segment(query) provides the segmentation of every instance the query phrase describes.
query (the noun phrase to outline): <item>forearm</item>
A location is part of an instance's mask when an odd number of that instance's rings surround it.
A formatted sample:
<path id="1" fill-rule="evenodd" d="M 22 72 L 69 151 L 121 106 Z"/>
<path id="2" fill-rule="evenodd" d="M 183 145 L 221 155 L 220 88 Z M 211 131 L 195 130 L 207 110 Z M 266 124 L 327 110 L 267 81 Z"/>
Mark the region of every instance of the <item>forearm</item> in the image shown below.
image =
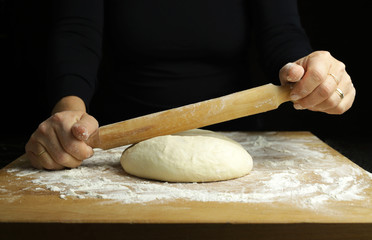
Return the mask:
<path id="1" fill-rule="evenodd" d="M 86 107 L 84 101 L 80 98 L 76 96 L 67 96 L 58 101 L 57 103 L 54 107 L 52 111 L 52 114 L 59 112 L 66 111 L 81 111 L 86 112 Z"/>

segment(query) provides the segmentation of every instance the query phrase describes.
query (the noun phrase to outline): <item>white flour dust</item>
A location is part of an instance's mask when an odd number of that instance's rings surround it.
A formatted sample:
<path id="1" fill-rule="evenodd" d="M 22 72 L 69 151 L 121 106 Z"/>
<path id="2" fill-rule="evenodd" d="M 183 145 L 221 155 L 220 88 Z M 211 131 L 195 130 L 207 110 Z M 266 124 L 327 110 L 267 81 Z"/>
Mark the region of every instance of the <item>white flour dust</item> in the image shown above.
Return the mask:
<path id="1" fill-rule="evenodd" d="M 372 187 L 372 176 L 358 167 L 347 164 L 337 164 L 326 148 L 311 147 L 310 143 L 314 141 L 315 137 L 301 138 L 287 138 L 274 133 L 268 133 L 261 135 L 250 133 L 232 132 L 224 134 L 242 144 L 250 153 L 254 160 L 254 166 L 252 172 L 247 176 L 234 180 L 211 183 L 171 183 L 152 181 L 132 177 L 124 172 L 119 161 L 121 154 L 125 147 L 116 148 L 108 151 L 96 150 L 95 155 L 86 161 L 79 168 L 59 171 L 44 171 L 32 169 L 26 162 L 24 168 L 8 168 L 8 173 L 14 174 L 19 177 L 27 177 L 33 184 L 33 191 L 42 191 L 49 190 L 58 192 L 61 199 L 74 198 L 95 198 L 113 200 L 124 204 L 141 203 L 146 203 L 157 200 L 162 202 L 180 199 L 191 201 L 198 201 L 255 203 L 288 202 L 300 208 L 318 208 L 326 204 L 330 201 L 349 201 L 362 200 L 366 198 L 365 190 Z"/>

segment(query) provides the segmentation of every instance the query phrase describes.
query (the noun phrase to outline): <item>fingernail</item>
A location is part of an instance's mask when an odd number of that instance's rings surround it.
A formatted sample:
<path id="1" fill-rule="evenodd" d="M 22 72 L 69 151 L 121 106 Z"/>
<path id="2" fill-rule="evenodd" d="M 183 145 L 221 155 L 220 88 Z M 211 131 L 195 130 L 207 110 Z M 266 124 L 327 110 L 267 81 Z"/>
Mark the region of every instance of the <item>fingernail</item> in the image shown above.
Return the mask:
<path id="1" fill-rule="evenodd" d="M 294 94 L 290 96 L 290 98 L 292 101 L 296 101 L 300 99 L 301 97 L 298 95 Z"/>
<path id="2" fill-rule="evenodd" d="M 87 128 L 83 126 L 82 126 L 79 124 L 75 124 L 74 127 L 74 135 L 80 140 L 85 141 L 89 138 L 89 134 Z"/>
<path id="3" fill-rule="evenodd" d="M 293 63 L 289 63 L 285 65 L 285 66 L 287 70 L 288 71 L 289 71 L 293 65 Z M 288 72 L 287 79 L 287 81 L 291 82 L 294 80 L 290 77 L 289 73 L 290 72 Z"/>
<path id="4" fill-rule="evenodd" d="M 83 141 L 86 141 L 89 137 L 88 131 L 85 129 L 83 133 L 82 131 L 81 137 Z"/>
<path id="5" fill-rule="evenodd" d="M 306 109 L 304 108 L 299 104 L 294 104 L 294 108 L 298 110 L 301 110 Z"/>

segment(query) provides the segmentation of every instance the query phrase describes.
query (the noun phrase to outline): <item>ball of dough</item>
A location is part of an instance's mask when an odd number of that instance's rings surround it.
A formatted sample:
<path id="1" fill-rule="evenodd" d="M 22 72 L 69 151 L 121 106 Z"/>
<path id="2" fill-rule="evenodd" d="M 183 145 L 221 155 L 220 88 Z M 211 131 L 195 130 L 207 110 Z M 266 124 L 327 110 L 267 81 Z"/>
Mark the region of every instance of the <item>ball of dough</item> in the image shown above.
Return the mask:
<path id="1" fill-rule="evenodd" d="M 240 177 L 249 173 L 252 168 L 252 159 L 248 152 L 238 143 L 220 134 L 210 131 L 196 129 L 172 135 L 162 136 L 143 141 L 128 148 L 124 151 L 121 157 L 121 164 L 126 172 L 139 177 L 171 182 L 205 182 L 226 180 Z"/>

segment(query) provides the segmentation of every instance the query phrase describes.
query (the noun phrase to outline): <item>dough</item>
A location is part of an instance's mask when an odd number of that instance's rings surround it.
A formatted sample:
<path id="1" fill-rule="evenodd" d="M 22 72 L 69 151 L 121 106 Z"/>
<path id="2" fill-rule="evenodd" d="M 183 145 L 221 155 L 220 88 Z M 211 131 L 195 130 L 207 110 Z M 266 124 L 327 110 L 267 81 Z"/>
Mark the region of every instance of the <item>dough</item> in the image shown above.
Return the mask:
<path id="1" fill-rule="evenodd" d="M 240 177 L 249 173 L 252 168 L 252 158 L 244 148 L 238 143 L 220 134 L 211 131 L 195 129 L 177 134 L 157 137 L 138 143 L 126 149 L 121 156 L 121 164 L 126 172 L 139 177 L 171 182 L 205 182 L 226 180 Z"/>

